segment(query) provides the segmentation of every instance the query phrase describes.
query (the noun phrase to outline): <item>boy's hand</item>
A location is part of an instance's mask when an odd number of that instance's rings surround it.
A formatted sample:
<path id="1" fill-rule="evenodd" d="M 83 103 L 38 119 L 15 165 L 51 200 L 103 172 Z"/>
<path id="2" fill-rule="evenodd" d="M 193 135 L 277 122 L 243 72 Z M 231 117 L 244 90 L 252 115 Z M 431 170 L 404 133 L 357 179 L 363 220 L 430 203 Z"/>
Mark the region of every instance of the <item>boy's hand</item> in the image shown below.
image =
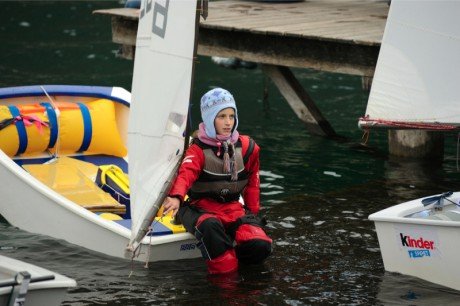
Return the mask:
<path id="1" fill-rule="evenodd" d="M 180 200 L 177 198 L 168 196 L 169 197 L 166 197 L 164 203 L 163 201 L 164 212 L 163 210 L 163 215 L 167 215 L 170 212 L 172 212 L 172 217 L 176 217 L 175 216 L 177 213 L 180 206 Z"/>

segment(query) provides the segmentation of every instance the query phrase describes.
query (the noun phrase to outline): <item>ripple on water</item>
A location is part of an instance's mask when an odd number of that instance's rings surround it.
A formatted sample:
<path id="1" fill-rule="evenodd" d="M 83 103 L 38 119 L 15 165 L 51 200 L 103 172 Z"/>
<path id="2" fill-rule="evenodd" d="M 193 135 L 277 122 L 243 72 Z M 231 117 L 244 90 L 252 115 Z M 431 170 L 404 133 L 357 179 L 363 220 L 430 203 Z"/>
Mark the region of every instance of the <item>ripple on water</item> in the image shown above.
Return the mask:
<path id="1" fill-rule="evenodd" d="M 284 228 L 289 229 L 295 228 L 295 225 L 291 224 L 293 223 L 285 222 L 281 221 L 280 223 L 279 221 L 279 225 Z"/>

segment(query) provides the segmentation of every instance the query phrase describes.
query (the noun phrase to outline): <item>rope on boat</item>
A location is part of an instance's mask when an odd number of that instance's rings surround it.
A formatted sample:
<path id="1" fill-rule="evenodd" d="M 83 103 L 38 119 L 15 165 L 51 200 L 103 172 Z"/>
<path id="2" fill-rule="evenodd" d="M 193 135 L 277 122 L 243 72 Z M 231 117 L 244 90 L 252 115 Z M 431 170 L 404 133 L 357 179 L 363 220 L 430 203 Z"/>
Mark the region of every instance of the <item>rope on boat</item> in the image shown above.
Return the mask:
<path id="1" fill-rule="evenodd" d="M 434 210 L 442 210 L 443 204 L 442 200 L 446 200 L 449 202 L 456 205 L 456 206 L 460 206 L 460 205 L 449 199 L 447 198 L 453 195 L 453 191 L 449 191 L 441 194 L 442 195 L 434 196 L 422 199 L 421 203 L 425 206 L 427 206 L 434 203 Z"/>
<path id="2" fill-rule="evenodd" d="M 0 122 L 0 130 L 2 130 L 10 125 L 14 124 L 16 121 L 17 120 L 13 117 L 14 118 L 8 118 L 1 121 Z"/>
<path id="3" fill-rule="evenodd" d="M 459 152 L 460 136 L 460 131 L 457 136 L 457 147 L 456 162 L 456 166 L 458 172 L 459 170 Z"/>
<path id="4" fill-rule="evenodd" d="M 149 235 L 149 245 L 147 249 L 147 255 L 145 263 L 144 268 L 148 268 L 149 267 L 150 249 L 151 249 L 152 235 L 149 234 L 153 232 L 153 227 L 151 226 L 150 225 L 146 234 L 147 235 Z M 163 217 L 159 218 L 162 219 L 162 218 Z"/>
<path id="5" fill-rule="evenodd" d="M 358 120 L 364 121 L 373 125 L 382 125 L 386 126 L 406 128 L 415 129 L 436 130 L 441 131 L 446 131 L 457 130 L 458 128 L 457 126 L 444 124 L 437 124 L 417 123 L 401 122 L 385 120 L 377 119 L 369 119 L 367 115 L 366 117 L 362 117 Z M 457 136 L 456 168 L 458 172 L 460 170 L 459 162 L 460 156 L 460 131 Z M 362 142 L 363 145 L 367 145 L 368 139 L 369 141 L 370 129 L 368 125 L 363 131 Z"/>
<path id="6" fill-rule="evenodd" d="M 43 91 L 47 97 L 50 102 L 51 105 L 54 109 L 58 120 L 56 120 L 57 127 L 56 128 L 57 132 L 57 136 L 54 154 L 52 154 L 54 157 L 54 159 L 58 158 L 60 145 L 60 141 L 59 132 L 60 134 L 59 121 L 60 111 L 59 109 L 52 98 L 48 93 L 44 87 L 45 86 L 40 85 L 40 87 Z"/>
<path id="7" fill-rule="evenodd" d="M 20 121 L 24 122 L 25 126 L 29 126 L 34 124 L 37 128 L 40 134 L 44 133 L 43 132 L 42 129 L 43 125 L 44 127 L 48 127 L 48 122 L 40 120 L 41 119 L 36 116 L 31 116 L 19 114 L 18 116 L 13 116 L 15 117 L 5 119 L 1 121 L 0 122 L 0 130 L 1 130 Z"/>
<path id="8" fill-rule="evenodd" d="M 363 131 L 362 142 L 360 142 L 364 145 L 367 145 L 369 139 L 370 133 L 370 129 L 366 129 Z"/>
<path id="9" fill-rule="evenodd" d="M 437 123 L 433 123 L 411 122 L 407 122 L 395 121 L 379 119 L 371 119 L 367 116 L 359 118 L 359 120 L 366 122 L 370 125 L 385 126 L 389 127 L 402 128 L 416 129 L 435 130 L 455 130 L 459 128 L 454 125 L 445 124 Z"/>
<path id="10" fill-rule="evenodd" d="M 148 228 L 146 235 L 147 236 L 148 234 L 149 238 L 149 245 L 147 250 L 147 254 L 145 263 L 144 268 L 149 268 L 149 260 L 151 252 L 150 249 L 151 244 L 152 240 L 152 235 L 149 234 L 153 233 L 153 231 L 154 225 L 159 222 L 163 221 L 163 216 L 165 215 L 162 215 L 158 220 L 154 220 L 152 224 Z M 139 243 L 137 247 L 133 250 L 132 249 L 131 264 L 131 270 L 128 277 L 131 277 L 134 272 L 134 258 L 138 257 L 141 253 L 142 243 Z"/>

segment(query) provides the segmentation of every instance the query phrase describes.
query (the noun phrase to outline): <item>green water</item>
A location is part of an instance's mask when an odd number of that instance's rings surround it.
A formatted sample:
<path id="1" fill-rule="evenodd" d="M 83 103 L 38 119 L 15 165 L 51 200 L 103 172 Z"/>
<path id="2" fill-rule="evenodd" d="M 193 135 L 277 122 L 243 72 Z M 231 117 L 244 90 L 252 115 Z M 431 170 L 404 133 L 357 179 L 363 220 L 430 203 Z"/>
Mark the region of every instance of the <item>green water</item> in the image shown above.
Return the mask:
<path id="1" fill-rule="evenodd" d="M 362 90 L 360 77 L 317 72 L 304 69 L 293 69 L 296 75 L 338 134 L 347 138 L 341 142 L 310 135 L 271 82 L 259 70 L 233 70 L 217 66 L 210 58 L 200 57 L 196 66 L 192 113 L 193 127 L 200 123 L 198 103 L 200 95 L 213 86 L 225 87 L 233 93 L 237 101 L 241 132 L 252 136 L 261 147 L 261 173 L 263 212 L 269 219 L 268 232 L 274 240 L 274 253 L 264 266 L 241 271 L 241 278 L 230 280 L 208 279 L 202 259 L 181 262 L 155 263 L 147 270 L 138 265 L 132 278 L 127 277 L 131 269 L 129 262 L 100 255 L 61 241 L 21 231 L 9 225 L 6 221 L 0 222 L 0 254 L 23 259 L 75 278 L 79 285 L 67 295 L 66 305 L 113 305 L 206 304 L 257 305 L 350 304 L 407 304 L 435 302 L 442 304 L 453 304 L 458 296 L 412 278 L 384 273 L 373 224 L 366 219 L 370 213 L 403 201 L 440 192 L 459 189 L 456 161 L 456 135 L 447 135 L 445 160 L 442 165 L 388 158 L 386 151 L 386 133 L 372 132 L 367 150 L 359 146 L 362 134 L 357 125 L 358 117 L 364 114 L 369 92 Z M 32 1 L 28 2 L 2 1 L 0 11 L 0 87 L 40 84 L 70 84 L 120 86 L 130 90 L 133 62 L 117 58 L 118 46 L 111 42 L 110 17 L 91 14 L 93 10 L 121 6 L 117 1 Z M 265 85 L 268 89 L 268 104 L 262 100 Z"/>

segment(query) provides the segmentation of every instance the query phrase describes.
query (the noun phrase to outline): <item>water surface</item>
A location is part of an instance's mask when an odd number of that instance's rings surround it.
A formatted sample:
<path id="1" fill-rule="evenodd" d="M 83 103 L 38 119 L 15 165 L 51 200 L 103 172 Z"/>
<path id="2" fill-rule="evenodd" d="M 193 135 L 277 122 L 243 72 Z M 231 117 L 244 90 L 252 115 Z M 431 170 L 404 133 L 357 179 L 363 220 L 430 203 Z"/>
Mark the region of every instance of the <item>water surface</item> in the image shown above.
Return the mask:
<path id="1" fill-rule="evenodd" d="M 79 286 L 69 292 L 65 305 L 175 305 L 179 304 L 272 305 L 340 304 L 345 305 L 420 305 L 427 304 L 452 305 L 458 301 L 458 293 L 414 278 L 384 272 L 374 225 L 367 218 L 369 214 L 402 201 L 459 188 L 456 164 L 456 135 L 446 135 L 446 160 L 441 164 L 426 163 L 389 158 L 386 152 L 386 133 L 372 132 L 367 150 L 359 145 L 363 133 L 357 127 L 357 118 L 364 114 L 368 92 L 362 89 L 360 77 L 317 72 L 304 69 L 293 70 L 339 135 L 345 136 L 346 141 L 337 141 L 309 135 L 277 90 L 264 76 L 260 70 L 232 70 L 215 65 L 209 58 L 199 57 L 196 69 L 193 100 L 193 127 L 199 124 L 198 100 L 201 94 L 216 85 L 229 89 L 237 100 L 241 132 L 251 135 L 261 147 L 262 212 L 270 219 L 267 231 L 274 241 L 274 253 L 264 265 L 252 268 L 242 268 L 239 274 L 226 277 L 207 277 L 205 264 L 201 259 L 155 263 L 145 269 L 142 264 L 109 257 L 48 237 L 25 232 L 11 226 L 4 219 L 0 223 L 0 253 L 36 264 L 76 279 Z M 92 10 L 121 6 L 117 1 L 55 2 L 7 2 L 1 2 L 0 19 L 0 87 L 36 84 L 72 84 L 120 86 L 130 90 L 133 62 L 117 58 L 118 46 L 111 42 L 110 17 L 93 15 Z M 268 90 L 268 103 L 262 98 L 265 86 Z"/>

